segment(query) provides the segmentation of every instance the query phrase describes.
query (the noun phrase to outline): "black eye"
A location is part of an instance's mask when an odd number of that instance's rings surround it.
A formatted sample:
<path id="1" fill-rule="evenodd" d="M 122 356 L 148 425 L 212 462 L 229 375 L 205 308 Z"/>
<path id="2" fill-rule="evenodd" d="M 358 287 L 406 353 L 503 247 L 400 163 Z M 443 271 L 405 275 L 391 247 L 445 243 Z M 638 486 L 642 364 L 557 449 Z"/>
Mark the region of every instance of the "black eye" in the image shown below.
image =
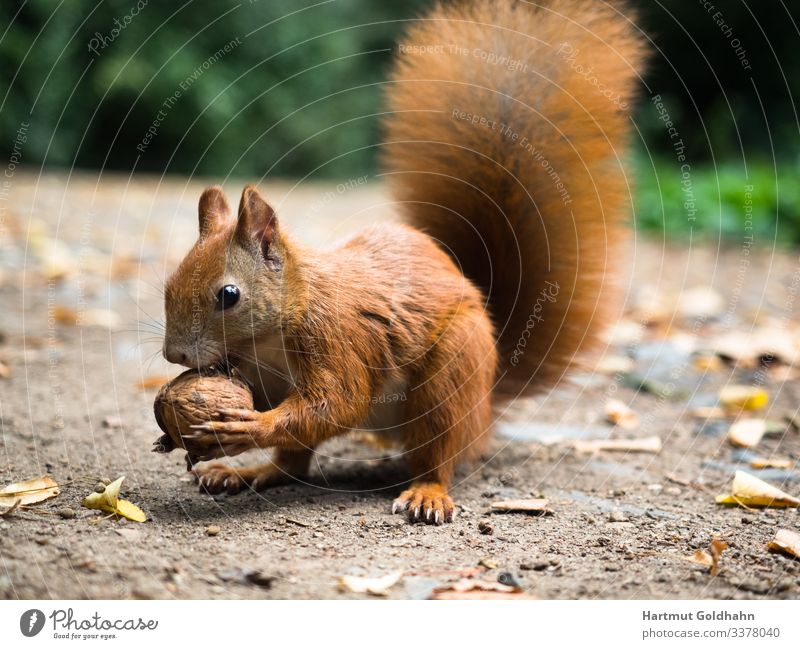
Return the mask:
<path id="1" fill-rule="evenodd" d="M 239 300 L 240 296 L 240 292 L 238 287 L 234 285 L 224 285 L 217 294 L 217 308 L 225 310 L 235 305 Z"/>

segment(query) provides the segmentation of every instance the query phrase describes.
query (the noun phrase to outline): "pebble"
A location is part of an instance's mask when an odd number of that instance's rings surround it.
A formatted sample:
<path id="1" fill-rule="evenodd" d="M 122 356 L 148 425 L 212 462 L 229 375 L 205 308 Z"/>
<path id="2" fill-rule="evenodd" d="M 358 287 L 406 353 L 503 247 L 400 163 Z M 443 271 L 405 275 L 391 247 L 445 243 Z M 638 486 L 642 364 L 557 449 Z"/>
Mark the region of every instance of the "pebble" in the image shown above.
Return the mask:
<path id="1" fill-rule="evenodd" d="M 207 535 L 212 537 L 216 536 L 220 533 L 221 529 L 218 525 L 211 525 L 206 528 L 206 533 Z"/>
<path id="2" fill-rule="evenodd" d="M 106 485 L 102 482 L 98 482 L 95 486 L 94 488 L 94 492 L 100 494 L 104 493 Z"/>
<path id="3" fill-rule="evenodd" d="M 63 507 L 57 511 L 58 515 L 63 519 L 72 519 L 76 518 L 76 511 L 69 507 Z"/>
<path id="4" fill-rule="evenodd" d="M 621 509 L 615 508 L 610 512 L 609 517 L 609 521 L 618 523 L 621 522 L 628 522 L 629 520 L 625 513 Z"/>
<path id="5" fill-rule="evenodd" d="M 486 535 L 492 535 L 494 531 L 494 528 L 490 521 L 486 520 L 481 520 L 478 524 L 478 529 L 481 534 Z"/>

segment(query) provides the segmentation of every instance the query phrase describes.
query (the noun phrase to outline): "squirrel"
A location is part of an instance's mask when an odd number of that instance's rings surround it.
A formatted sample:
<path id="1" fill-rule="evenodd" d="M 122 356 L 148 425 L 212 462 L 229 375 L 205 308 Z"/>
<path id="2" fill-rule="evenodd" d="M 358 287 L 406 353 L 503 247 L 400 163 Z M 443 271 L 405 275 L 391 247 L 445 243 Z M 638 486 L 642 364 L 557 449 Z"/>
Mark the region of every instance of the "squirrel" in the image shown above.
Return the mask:
<path id="1" fill-rule="evenodd" d="M 199 239 L 165 285 L 166 329 L 163 352 L 168 361 L 196 368 L 228 361 L 254 384 L 255 410 L 226 410 L 183 438 L 187 450 L 198 462 L 191 469 L 205 492 L 234 494 L 245 488 L 259 490 L 304 475 L 317 446 L 354 428 L 394 433 L 401 442 L 411 475 L 409 486 L 392 502 L 393 513 L 404 512 L 410 520 L 436 524 L 452 521 L 455 506 L 447 490 L 457 463 L 479 457 L 488 442 L 498 403 L 553 387 L 580 358 L 598 346 L 602 330 L 615 316 L 614 268 L 625 233 L 630 188 L 623 163 L 629 139 L 629 108 L 646 51 L 624 5 L 582 0 L 541 1 L 477 0 L 439 4 L 410 27 L 400 43 L 387 84 L 381 162 L 389 190 L 406 223 L 373 224 L 330 251 L 312 249 L 293 240 L 256 186 L 246 186 L 234 215 L 220 186 L 206 188 L 199 201 Z M 238 469 L 214 460 L 256 448 L 273 449 L 270 463 Z"/>

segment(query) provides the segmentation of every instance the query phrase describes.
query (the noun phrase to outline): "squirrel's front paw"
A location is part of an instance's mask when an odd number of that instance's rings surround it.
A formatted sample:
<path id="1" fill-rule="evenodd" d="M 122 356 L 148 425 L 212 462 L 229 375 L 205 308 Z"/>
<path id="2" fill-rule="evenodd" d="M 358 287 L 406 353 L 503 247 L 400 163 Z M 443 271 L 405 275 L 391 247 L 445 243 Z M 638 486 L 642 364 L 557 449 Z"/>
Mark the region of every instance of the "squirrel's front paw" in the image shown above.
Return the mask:
<path id="1" fill-rule="evenodd" d="M 412 483 L 409 489 L 401 493 L 399 497 L 394 500 L 392 508 L 393 513 L 406 511 L 410 522 L 422 521 L 431 524 L 439 525 L 445 522 L 452 522 L 454 514 L 454 503 L 447 493 L 446 489 L 442 484 L 434 482 Z"/>
<path id="2" fill-rule="evenodd" d="M 257 491 L 289 481 L 287 475 L 281 472 L 273 464 L 266 464 L 253 467 L 234 467 L 218 462 L 195 466 L 191 471 L 197 480 L 201 492 L 211 494 L 225 493 L 229 495 L 234 495 L 247 488 Z"/>
<path id="3" fill-rule="evenodd" d="M 193 432 L 182 436 L 185 449 L 199 461 L 206 461 L 226 456 L 236 455 L 248 450 L 261 447 L 261 441 L 264 436 L 265 426 L 264 417 L 266 413 L 243 409 L 228 409 L 219 411 L 220 419 L 197 425 L 191 426 Z"/>

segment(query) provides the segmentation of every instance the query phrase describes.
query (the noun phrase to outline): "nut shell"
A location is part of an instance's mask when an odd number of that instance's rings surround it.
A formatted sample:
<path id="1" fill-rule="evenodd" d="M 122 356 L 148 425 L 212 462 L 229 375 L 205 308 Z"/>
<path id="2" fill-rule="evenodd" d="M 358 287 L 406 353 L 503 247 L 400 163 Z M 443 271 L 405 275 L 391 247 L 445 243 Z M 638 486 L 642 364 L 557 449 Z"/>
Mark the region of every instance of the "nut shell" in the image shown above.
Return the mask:
<path id="1" fill-rule="evenodd" d="M 165 434 L 154 443 L 153 451 L 166 453 L 177 448 L 183 448 L 182 435 L 192 432 L 191 426 L 217 419 L 219 410 L 228 408 L 253 409 L 254 405 L 252 392 L 246 381 L 234 370 L 228 373 L 214 369 L 205 369 L 201 371 L 187 370 L 162 386 L 154 401 L 154 413 L 158 425 Z"/>

